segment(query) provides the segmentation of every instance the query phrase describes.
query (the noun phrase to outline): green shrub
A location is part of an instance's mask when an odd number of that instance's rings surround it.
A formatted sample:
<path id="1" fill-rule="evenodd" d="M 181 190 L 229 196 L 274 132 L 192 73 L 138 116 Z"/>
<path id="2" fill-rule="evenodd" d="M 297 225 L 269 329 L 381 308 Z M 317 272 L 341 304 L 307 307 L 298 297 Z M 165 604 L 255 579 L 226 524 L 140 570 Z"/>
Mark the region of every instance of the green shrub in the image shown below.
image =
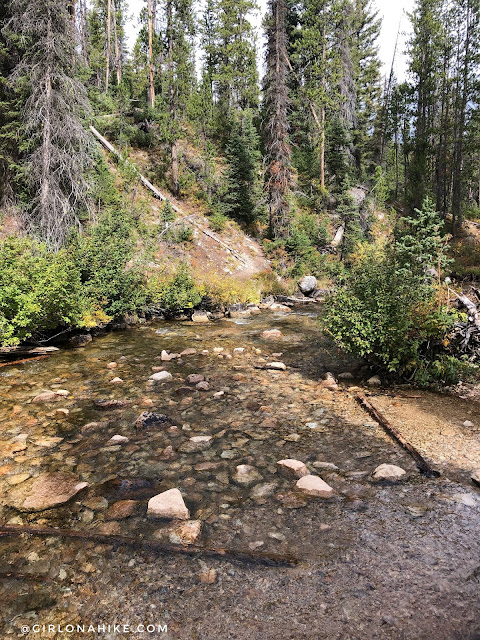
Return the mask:
<path id="1" fill-rule="evenodd" d="M 38 243 L 31 239 L 14 237 L 3 240 L 0 245 L 0 343 L 4 345 L 15 345 L 48 330 L 82 324 L 82 317 L 88 309 L 82 294 L 79 270 L 66 250 L 62 250 L 56 253 L 48 251 L 45 245 Z"/>
<path id="2" fill-rule="evenodd" d="M 394 243 L 360 244 L 351 258 L 351 270 L 344 275 L 336 292 L 326 303 L 325 326 L 339 345 L 346 350 L 364 358 L 375 367 L 423 385 L 435 382 L 450 383 L 456 379 L 461 363 L 447 353 L 445 338 L 459 314 L 443 304 L 441 292 L 426 274 L 428 267 L 445 265 L 444 242 L 440 230 L 440 222 L 428 197 L 415 217 L 402 218 L 397 228 Z"/>
<path id="3" fill-rule="evenodd" d="M 135 242 L 132 221 L 125 211 L 115 209 L 104 213 L 98 222 L 85 234 L 74 239 L 71 247 L 77 267 L 80 273 L 84 296 L 98 304 L 109 317 L 117 318 L 137 310 L 144 305 L 146 296 L 144 277 L 138 267 L 128 264 L 133 257 Z"/>
<path id="4" fill-rule="evenodd" d="M 200 303 L 202 298 L 202 293 L 197 286 L 187 265 L 182 264 L 173 275 L 166 276 L 163 274 L 152 278 L 149 283 L 149 301 L 150 305 L 160 308 L 173 315 L 179 312 L 191 309 Z"/>
<path id="5" fill-rule="evenodd" d="M 221 211 L 217 210 L 214 214 L 209 217 L 209 224 L 211 228 L 214 232 L 218 232 L 218 233 L 223 231 L 228 220 L 227 216 L 224 215 Z"/>

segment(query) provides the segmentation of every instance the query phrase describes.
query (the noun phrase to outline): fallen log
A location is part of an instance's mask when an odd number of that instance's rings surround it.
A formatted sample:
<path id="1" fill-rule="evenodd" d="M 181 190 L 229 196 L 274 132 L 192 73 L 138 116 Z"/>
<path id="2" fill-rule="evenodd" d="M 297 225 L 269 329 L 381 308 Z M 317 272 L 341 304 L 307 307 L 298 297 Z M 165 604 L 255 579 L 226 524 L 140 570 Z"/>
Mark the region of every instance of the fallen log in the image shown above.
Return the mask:
<path id="1" fill-rule="evenodd" d="M 209 230 L 205 229 L 196 222 L 192 220 L 191 224 L 201 231 L 205 235 L 213 240 L 228 251 L 234 257 L 240 262 L 246 266 L 247 264 L 241 255 L 234 249 L 230 247 Z M 156 198 L 166 202 L 169 198 L 158 189 L 144 176 L 140 173 L 137 167 L 126 160 L 127 164 L 136 171 L 141 182 L 147 189 L 151 191 Z M 102 144 L 105 148 L 122 161 L 125 161 L 121 155 L 109 141 L 103 136 L 92 126 L 88 127 L 92 133 Z M 172 208 L 176 213 L 185 218 L 185 214 L 182 209 L 170 201 L 170 204 Z"/>
<path id="2" fill-rule="evenodd" d="M 371 404 L 362 393 L 358 392 L 357 391 L 356 398 L 359 403 L 384 429 L 384 430 L 398 442 L 408 451 L 415 461 L 421 473 L 429 477 L 439 477 L 440 473 L 432 468 L 428 463 L 415 448 L 412 444 L 410 444 L 398 430 Z"/>
<path id="3" fill-rule="evenodd" d="M 42 355 L 38 356 L 35 356 L 30 358 L 26 358 L 18 360 L 8 362 L 0 363 L 0 367 L 4 367 L 6 366 L 20 364 L 28 362 L 35 360 L 38 360 L 48 358 L 48 355 Z"/>
<path id="4" fill-rule="evenodd" d="M 59 537 L 92 541 L 103 544 L 110 544 L 118 546 L 125 546 L 154 551 L 164 554 L 180 554 L 194 556 L 201 556 L 230 561 L 234 561 L 271 566 L 293 566 L 298 564 L 298 560 L 292 556 L 263 552 L 254 552 L 242 550 L 220 548 L 202 547 L 194 545 L 185 546 L 172 544 L 135 537 L 106 534 L 90 531 L 83 531 L 70 529 L 46 527 L 38 527 L 27 525 L 9 525 L 0 523 L 0 536 L 20 535 L 25 534 L 43 537 Z"/>

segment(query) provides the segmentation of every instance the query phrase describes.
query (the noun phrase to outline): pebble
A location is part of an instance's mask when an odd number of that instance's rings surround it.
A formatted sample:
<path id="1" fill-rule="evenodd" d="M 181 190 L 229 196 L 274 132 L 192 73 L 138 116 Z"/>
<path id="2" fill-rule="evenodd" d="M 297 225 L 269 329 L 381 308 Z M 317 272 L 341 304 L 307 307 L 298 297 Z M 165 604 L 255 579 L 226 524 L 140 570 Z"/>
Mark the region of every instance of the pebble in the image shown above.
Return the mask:
<path id="1" fill-rule="evenodd" d="M 303 462 L 293 459 L 283 459 L 276 463 L 279 470 L 280 471 L 287 475 L 292 476 L 299 478 L 308 475 L 308 470 L 306 466 Z"/>
<path id="2" fill-rule="evenodd" d="M 250 465 L 243 464 L 237 466 L 235 474 L 232 476 L 232 480 L 236 483 L 243 486 L 249 486 L 262 479 L 262 477 L 254 467 Z"/>
<path id="3" fill-rule="evenodd" d="M 261 337 L 264 339 L 279 339 L 283 338 L 283 333 L 278 329 L 273 328 L 275 329 L 272 329 L 266 330 L 262 332 Z"/>
<path id="4" fill-rule="evenodd" d="M 278 484 L 273 482 L 271 483 L 265 483 L 256 485 L 252 490 L 251 497 L 254 499 L 261 499 L 272 495 L 275 490 Z"/>
<path id="5" fill-rule="evenodd" d="M 187 382 L 190 384 L 197 384 L 205 380 L 205 377 L 201 374 L 190 374 L 187 378 Z"/>
<path id="6" fill-rule="evenodd" d="M 128 437 L 117 434 L 111 437 L 110 440 L 108 440 L 106 444 L 107 446 L 111 446 L 121 444 L 125 444 L 129 442 L 129 438 Z"/>
<path id="7" fill-rule="evenodd" d="M 319 469 L 335 471 L 339 469 L 339 467 L 332 463 L 320 461 L 315 461 L 311 464 L 314 468 Z"/>
<path id="8" fill-rule="evenodd" d="M 324 481 L 320 477 L 312 475 L 306 475 L 299 479 L 296 484 L 296 488 L 305 495 L 317 497 L 328 497 L 332 496 L 334 492 L 332 487 L 331 487 Z"/>
<path id="9" fill-rule="evenodd" d="M 173 544 L 191 545 L 196 543 L 201 534 L 202 526 L 202 522 L 198 520 L 190 520 L 173 527 L 175 528 L 169 532 L 169 541 Z"/>
<path id="10" fill-rule="evenodd" d="M 208 382 L 206 381 L 202 381 L 197 384 L 196 385 L 196 389 L 200 390 L 201 391 L 208 391 L 210 388 L 210 386 Z"/>
<path id="11" fill-rule="evenodd" d="M 212 443 L 212 436 L 194 436 L 184 443 L 179 447 L 179 451 L 186 453 L 193 453 L 206 450 L 211 447 Z"/>
<path id="12" fill-rule="evenodd" d="M 284 371 L 287 369 L 286 365 L 282 362 L 274 362 L 276 361 L 265 364 L 267 369 L 275 370 Z"/>
<path id="13" fill-rule="evenodd" d="M 111 362 L 106 365 L 108 369 L 113 369 L 117 367 L 119 365 L 115 362 Z"/>
<path id="14" fill-rule="evenodd" d="M 114 503 L 108 510 L 105 515 L 106 520 L 115 520 L 124 519 L 129 517 L 133 515 L 137 507 L 138 502 L 134 500 L 121 500 Z"/>
<path id="15" fill-rule="evenodd" d="M 404 477 L 407 473 L 402 468 L 395 465 L 387 464 L 380 464 L 374 471 L 372 475 L 374 479 L 381 480 L 397 481 Z"/>
<path id="16" fill-rule="evenodd" d="M 149 379 L 156 382 L 165 381 L 169 381 L 173 379 L 173 377 L 171 373 L 166 371 L 162 371 L 154 373 Z"/>
<path id="17" fill-rule="evenodd" d="M 467 420 L 463 422 L 463 426 L 467 428 L 469 428 L 474 427 L 474 423 L 468 420 Z"/>
<path id="18" fill-rule="evenodd" d="M 149 516 L 161 518 L 186 520 L 190 520 L 190 514 L 185 504 L 181 493 L 178 488 L 173 488 L 151 498 L 148 503 L 147 514 Z"/>
<path id="19" fill-rule="evenodd" d="M 199 578 L 202 583 L 207 584 L 213 584 L 216 582 L 217 576 L 217 571 L 213 568 L 211 568 L 199 574 Z"/>
<path id="20" fill-rule="evenodd" d="M 110 384 L 120 384 L 124 382 L 120 377 L 116 377 L 111 380 L 110 379 Z"/>

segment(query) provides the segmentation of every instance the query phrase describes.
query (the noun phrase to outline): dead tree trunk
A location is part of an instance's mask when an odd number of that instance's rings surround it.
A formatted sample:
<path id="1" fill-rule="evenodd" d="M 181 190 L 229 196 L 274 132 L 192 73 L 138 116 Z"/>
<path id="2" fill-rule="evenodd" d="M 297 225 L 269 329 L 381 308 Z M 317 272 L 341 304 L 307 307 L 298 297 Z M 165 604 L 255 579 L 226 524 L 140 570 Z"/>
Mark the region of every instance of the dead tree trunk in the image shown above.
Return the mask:
<path id="1" fill-rule="evenodd" d="M 148 98 L 148 105 L 152 108 L 154 108 L 155 104 L 154 70 L 153 49 L 154 18 L 152 0 L 148 0 L 148 53 L 149 75 Z"/>
<path id="2" fill-rule="evenodd" d="M 437 477 L 441 474 L 432 468 L 421 455 L 387 419 L 370 403 L 362 393 L 357 393 L 356 398 L 359 403 L 385 430 L 392 437 L 398 442 L 408 451 L 415 461 L 420 471 L 425 475 L 429 477 Z"/>
<path id="3" fill-rule="evenodd" d="M 111 4 L 112 0 L 107 0 L 107 12 L 106 35 L 106 62 L 105 85 L 105 93 L 108 93 L 109 86 L 110 70 L 111 46 Z"/>

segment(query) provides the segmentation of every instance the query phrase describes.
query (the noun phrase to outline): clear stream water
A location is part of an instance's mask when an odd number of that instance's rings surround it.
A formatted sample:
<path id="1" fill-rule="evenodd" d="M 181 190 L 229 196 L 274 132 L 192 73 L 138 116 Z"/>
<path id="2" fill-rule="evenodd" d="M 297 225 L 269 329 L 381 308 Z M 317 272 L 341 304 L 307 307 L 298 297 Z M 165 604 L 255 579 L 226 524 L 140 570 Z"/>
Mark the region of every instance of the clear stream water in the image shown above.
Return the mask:
<path id="1" fill-rule="evenodd" d="M 258 316 L 198 325 L 188 322 L 158 322 L 104 335 L 81 349 L 64 349 L 43 360 L 0 369 L 0 519 L 3 523 L 70 528 L 148 540 L 169 539 L 172 523 L 146 518 L 147 499 L 167 489 L 179 487 L 193 519 L 203 522 L 199 545 L 289 555 L 299 560 L 296 567 L 266 567 L 228 560 L 183 556 L 92 541 L 26 535 L 0 537 L 0 598 L 4 637 L 51 638 L 122 637 L 107 624 L 165 624 L 167 628 L 136 636 L 170 638 L 413 638 L 480 638 L 480 583 L 480 493 L 446 464 L 439 480 L 420 476 L 411 458 L 354 406 L 346 388 L 333 394 L 318 387 L 323 372 L 356 371 L 356 364 L 343 357 L 319 332 L 316 307 L 287 313 L 265 312 Z M 41 511 L 19 509 L 37 477 L 45 472 L 69 472 L 89 485 L 64 505 Z M 336 491 L 330 500 L 308 499 L 294 491 L 295 479 L 278 475 L 276 461 L 293 457 L 306 463 L 310 472 L 321 476 Z M 370 473 L 381 463 L 398 464 L 408 472 L 406 481 L 396 484 L 373 483 Z M 138 430 L 133 424 L 143 410 L 165 414 L 171 422 Z M 256 474 L 248 486 L 235 482 L 236 465 L 253 465 Z M 36 395 L 48 391 L 65 390 L 70 394 L 50 404 L 31 403 Z M 189 452 L 189 437 L 212 435 L 208 449 Z M 149 379 L 155 366 L 171 372 L 173 380 L 156 384 Z M 67 624 L 108 625 L 99 632 L 64 631 Z M 189 374 L 203 374 L 210 389 L 198 390 L 186 380 Z M 161 350 L 179 353 L 194 348 L 196 353 L 162 363 Z M 261 368 L 273 359 L 285 362 L 288 371 L 268 371 Z M 280 328 L 284 337 L 273 341 L 262 338 L 263 329 Z M 426 393 L 421 400 L 424 409 L 438 410 L 436 396 Z M 127 436 L 128 444 L 106 446 L 113 434 Z M 130 499 L 128 516 L 112 504 Z M 99 407 L 104 400 L 119 401 L 120 406 Z"/>

